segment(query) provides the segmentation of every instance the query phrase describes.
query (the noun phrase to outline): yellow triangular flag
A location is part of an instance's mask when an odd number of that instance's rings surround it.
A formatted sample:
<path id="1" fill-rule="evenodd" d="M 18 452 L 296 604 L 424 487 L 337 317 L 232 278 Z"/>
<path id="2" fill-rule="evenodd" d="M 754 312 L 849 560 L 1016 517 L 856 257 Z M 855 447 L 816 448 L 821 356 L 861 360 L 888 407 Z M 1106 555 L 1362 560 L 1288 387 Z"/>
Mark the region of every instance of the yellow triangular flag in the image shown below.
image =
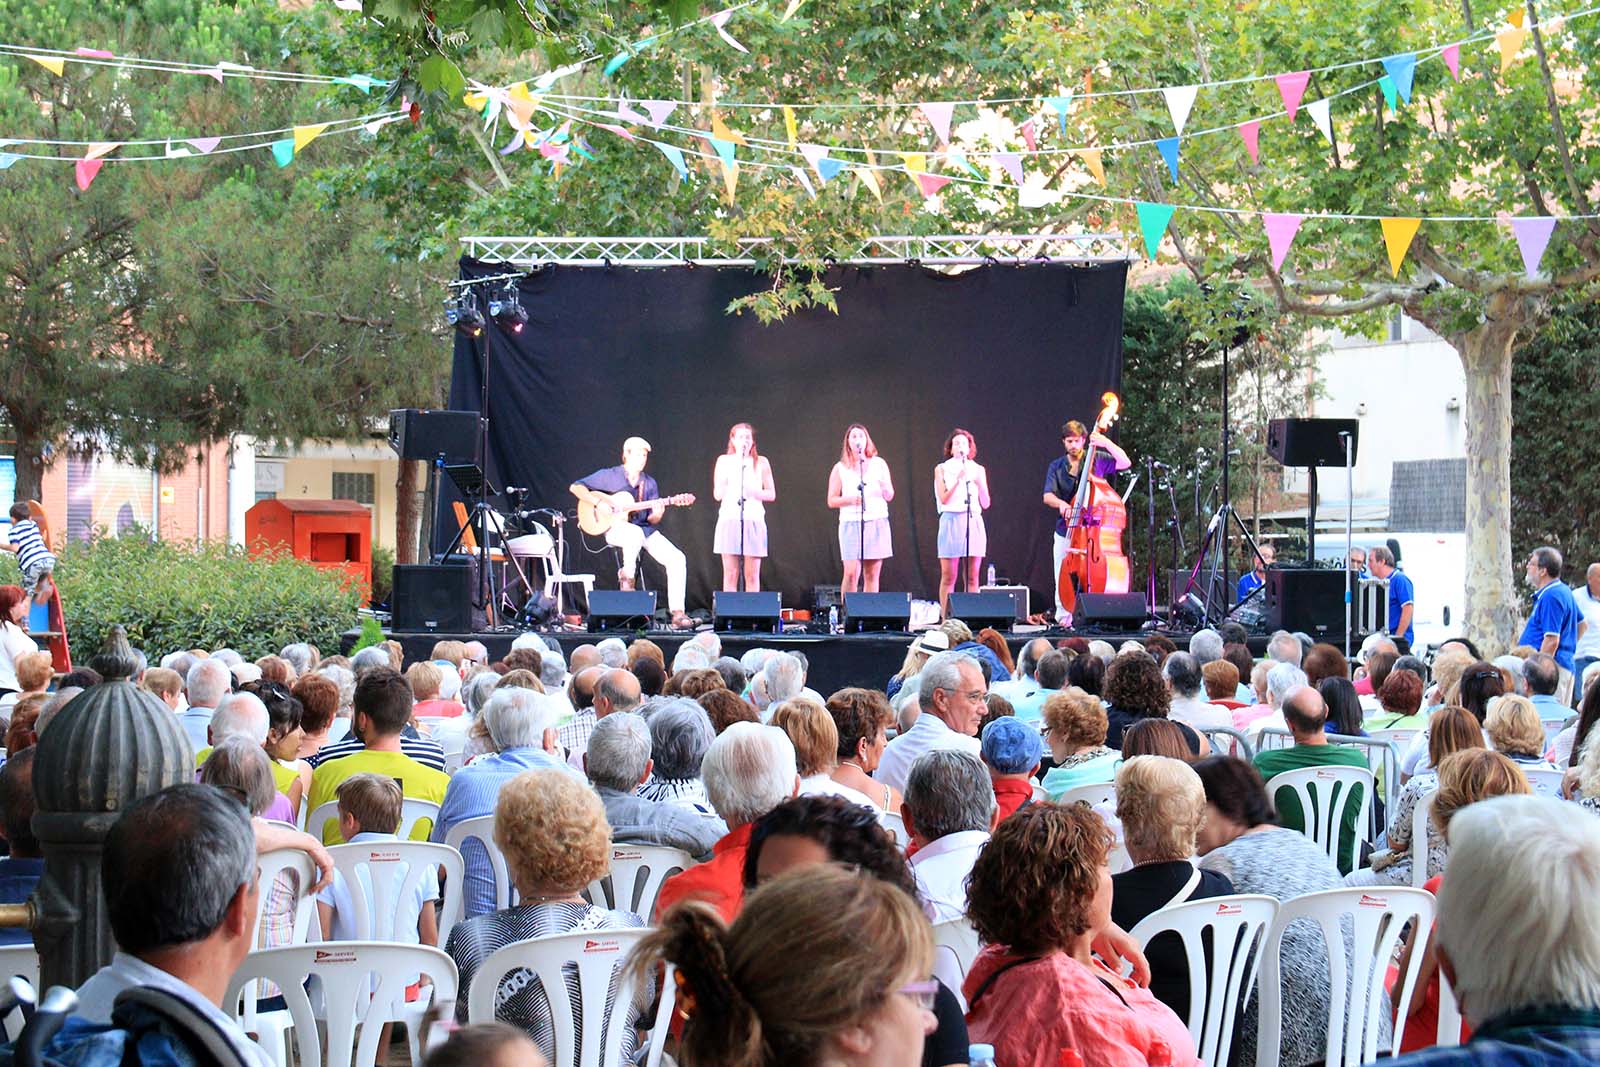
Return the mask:
<path id="1" fill-rule="evenodd" d="M 121 142 L 104 142 L 89 145 L 83 158 L 87 160 L 93 160 L 103 157 L 121 146 Z"/>
<path id="2" fill-rule="evenodd" d="M 327 128 L 328 124 L 323 124 L 296 126 L 293 130 L 294 149 L 297 154 L 306 146 L 322 134 Z"/>
<path id="3" fill-rule="evenodd" d="M 1516 9 L 1509 13 L 1508 18 L 1511 25 L 1520 29 L 1524 27 L 1525 22 L 1526 8 L 1521 9 Z"/>
<path id="4" fill-rule="evenodd" d="M 794 110 L 788 105 L 783 105 L 782 110 L 784 118 L 790 152 L 797 151 L 797 124 Z"/>
<path id="5" fill-rule="evenodd" d="M 480 92 L 468 92 L 463 97 L 463 103 L 466 107 L 475 111 L 481 111 L 488 101 L 487 95 Z"/>
<path id="6" fill-rule="evenodd" d="M 29 54 L 26 57 L 58 76 L 62 76 L 64 69 L 64 58 L 52 57 Z"/>
<path id="7" fill-rule="evenodd" d="M 738 178 L 738 164 L 722 162 L 722 169 L 727 198 L 730 205 L 735 203 L 735 191 Z"/>
<path id="8" fill-rule="evenodd" d="M 1078 154 L 1099 185 L 1103 188 L 1107 186 L 1102 159 L 1102 151 L 1097 148 L 1087 148 L 1078 150 Z"/>
<path id="9" fill-rule="evenodd" d="M 526 127 L 531 123 L 531 118 L 537 106 L 538 99 L 529 93 L 525 82 L 517 82 L 510 87 L 507 94 L 512 112 L 516 119 L 519 126 Z"/>
<path id="10" fill-rule="evenodd" d="M 875 154 L 865 138 L 862 138 L 862 144 L 864 149 L 866 162 L 869 168 L 876 169 L 877 164 Z"/>
<path id="11" fill-rule="evenodd" d="M 712 134 L 719 139 L 748 147 L 748 142 L 744 135 L 728 127 L 717 113 L 713 112 L 712 117 Z"/>
<path id="12" fill-rule="evenodd" d="M 1397 276 L 1409 248 L 1420 226 L 1421 219 L 1412 217 L 1391 217 L 1380 219 L 1381 227 L 1391 266 L 1393 276 Z"/>
<path id="13" fill-rule="evenodd" d="M 1528 29 L 1515 27 L 1503 30 L 1496 34 L 1495 38 L 1500 54 L 1500 71 L 1503 75 L 1514 61 L 1528 34 Z"/>
<path id="14" fill-rule="evenodd" d="M 785 10 L 779 21 L 784 22 L 788 21 L 797 11 L 806 0 L 789 0 Z"/>
<path id="15" fill-rule="evenodd" d="M 858 167 L 854 168 L 862 183 L 869 189 L 881 205 L 882 202 L 882 192 L 875 172 L 869 168 Z"/>
<path id="16" fill-rule="evenodd" d="M 913 175 L 926 172 L 926 153 L 899 153 L 900 157 L 904 163 L 907 172 Z"/>

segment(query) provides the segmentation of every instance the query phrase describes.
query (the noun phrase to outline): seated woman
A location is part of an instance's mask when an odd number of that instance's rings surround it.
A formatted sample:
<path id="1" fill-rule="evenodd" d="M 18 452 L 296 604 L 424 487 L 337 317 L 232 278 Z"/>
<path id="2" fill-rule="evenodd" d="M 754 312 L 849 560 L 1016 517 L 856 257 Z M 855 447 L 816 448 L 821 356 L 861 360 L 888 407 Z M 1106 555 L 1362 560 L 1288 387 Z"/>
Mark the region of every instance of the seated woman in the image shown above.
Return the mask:
<path id="1" fill-rule="evenodd" d="M 707 798 L 700 775 L 702 762 L 716 734 L 708 714 L 694 699 L 678 697 L 658 702 L 647 719 L 651 731 L 654 768 L 652 775 L 638 790 L 638 796 L 648 800 L 679 805 L 708 818 L 717 818 Z"/>
<path id="2" fill-rule="evenodd" d="M 1118 654 L 1106 669 L 1103 695 L 1108 703 L 1108 730 L 1106 743 L 1114 747 L 1121 747 L 1123 732 L 1134 723 L 1146 719 L 1167 719 L 1172 696 L 1161 670 L 1147 653 L 1139 650 Z M 1210 750 L 1205 738 L 1186 724 L 1178 723 L 1191 753 L 1198 756 L 1208 754 Z"/>
<path id="3" fill-rule="evenodd" d="M 1192 863 L 1197 834 L 1205 815 L 1205 793 L 1197 773 L 1184 761 L 1160 756 L 1137 756 L 1122 763 L 1116 774 L 1116 808 L 1123 830 L 1125 846 L 1133 868 L 1113 876 L 1112 916 L 1119 926 L 1130 930 L 1154 911 L 1185 901 L 1232 894 L 1235 887 L 1222 873 L 1196 869 Z M 1175 933 L 1159 935 L 1144 947 L 1152 971 L 1151 992 L 1183 1019 L 1187 1019 L 1190 1006 L 1189 969 L 1182 941 Z"/>
<path id="4" fill-rule="evenodd" d="M 1490 700 L 1484 726 L 1494 750 L 1505 755 L 1520 766 L 1532 769 L 1548 769 L 1552 766 L 1543 759 L 1544 741 L 1544 727 L 1537 710 L 1527 697 L 1513 694 L 1508 694 Z"/>
<path id="5" fill-rule="evenodd" d="M 687 901 L 668 909 L 658 930 L 639 946 L 632 965 L 649 974 L 662 960 L 675 965 L 679 1008 L 685 1021 L 675 1060 L 686 1067 L 911 1067 L 922 1063 L 925 1038 L 936 1026 L 931 1009 L 937 987 L 927 978 L 934 948 L 928 922 L 905 891 L 874 876 L 828 864 L 780 876 L 748 895 L 734 924 L 725 926 L 712 907 Z"/>
<path id="6" fill-rule="evenodd" d="M 1226 876 L 1239 894 L 1265 894 L 1282 900 L 1343 886 L 1338 868 L 1319 846 L 1302 833 L 1279 826 L 1260 773 L 1249 762 L 1233 757 L 1215 756 L 1192 765 L 1203 783 L 1207 803 L 1205 820 L 1197 839 L 1201 868 Z M 1319 929 L 1312 924 L 1302 931 L 1297 923 L 1282 939 L 1283 1003 L 1295 1007 L 1283 1013 L 1279 1063 L 1306 1064 L 1324 1060 L 1327 1018 L 1330 1011 L 1327 948 Z M 1257 999 L 1253 992 L 1241 1021 L 1234 1048 L 1235 1062 L 1246 1064 L 1257 1062 Z M 1388 1035 L 1379 1035 L 1380 1047 L 1388 1041 Z"/>
<path id="7" fill-rule="evenodd" d="M 1408 670 L 1392 670 L 1381 684 L 1376 694 L 1381 708 L 1380 712 L 1367 719 L 1364 724 L 1368 730 L 1421 730 L 1427 726 L 1427 717 L 1419 713 L 1423 697 L 1423 682 L 1419 676 Z"/>
<path id="8" fill-rule="evenodd" d="M 1034 803 L 999 825 L 975 864 L 969 881 L 968 914 L 984 945 L 965 980 L 970 1038 L 994 1045 L 996 1062 L 1012 1067 L 1058 1067 L 1064 1050 L 1075 1050 L 1082 1063 L 1106 1067 L 1143 1067 L 1154 1062 L 1190 1067 L 1200 1064 L 1184 1022 L 1150 993 L 1097 960 L 1091 946 L 1098 935 L 1112 928 L 1112 883 L 1106 863 L 1111 837 L 1098 817 L 1084 807 Z"/>
<path id="9" fill-rule="evenodd" d="M 882 810 L 898 813 L 901 803 L 901 795 L 890 786 L 872 779 L 887 743 L 887 728 L 894 721 L 894 713 L 883 693 L 872 689 L 850 687 L 835 692 L 828 698 L 827 709 L 833 719 L 838 739 L 837 765 L 830 776 L 841 795 L 850 796 L 842 790 L 852 790 Z"/>
<path id="10" fill-rule="evenodd" d="M 1045 727 L 1045 739 L 1055 763 L 1041 782 L 1051 801 L 1057 801 L 1068 790 L 1079 786 L 1112 781 L 1120 754 L 1105 744 L 1108 724 L 1105 708 L 1095 696 L 1073 687 L 1052 695 L 1043 703 L 1042 716 Z"/>
<path id="11" fill-rule="evenodd" d="M 521 900 L 517 906 L 461 921 L 452 930 L 445 949 L 458 966 L 460 979 L 456 1010 L 457 1022 L 466 1023 L 470 987 L 478 968 L 494 951 L 520 940 L 548 935 L 622 928 L 643 928 L 649 925 L 640 915 L 593 906 L 579 894 L 609 870 L 612 839 L 601 800 L 587 785 L 563 770 L 525 771 L 501 785 L 495 812 L 494 841 L 503 854 Z M 528 1032 L 546 1056 L 554 1056 L 554 1031 L 550 1006 L 542 986 L 525 971 L 512 971 L 504 977 L 496 1002 L 496 1017 Z M 641 1020 L 655 993 L 650 983 L 642 983 L 629 1012 L 631 1020 Z M 637 1035 L 631 1026 L 624 1037 L 623 1056 L 631 1055 Z"/>

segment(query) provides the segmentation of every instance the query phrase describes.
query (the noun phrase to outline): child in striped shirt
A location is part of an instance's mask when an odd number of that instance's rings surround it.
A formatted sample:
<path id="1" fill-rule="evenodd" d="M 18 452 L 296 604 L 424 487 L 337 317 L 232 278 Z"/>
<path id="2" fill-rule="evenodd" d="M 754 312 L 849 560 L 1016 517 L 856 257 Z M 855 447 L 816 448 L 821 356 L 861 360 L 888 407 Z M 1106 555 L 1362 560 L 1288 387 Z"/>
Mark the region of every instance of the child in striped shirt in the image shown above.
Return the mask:
<path id="1" fill-rule="evenodd" d="M 11 523 L 8 543 L 0 543 L 0 549 L 17 554 L 25 597 L 40 603 L 47 602 L 53 589 L 52 575 L 57 560 L 44 543 L 37 523 L 31 519 L 27 501 L 17 501 L 10 508 Z"/>

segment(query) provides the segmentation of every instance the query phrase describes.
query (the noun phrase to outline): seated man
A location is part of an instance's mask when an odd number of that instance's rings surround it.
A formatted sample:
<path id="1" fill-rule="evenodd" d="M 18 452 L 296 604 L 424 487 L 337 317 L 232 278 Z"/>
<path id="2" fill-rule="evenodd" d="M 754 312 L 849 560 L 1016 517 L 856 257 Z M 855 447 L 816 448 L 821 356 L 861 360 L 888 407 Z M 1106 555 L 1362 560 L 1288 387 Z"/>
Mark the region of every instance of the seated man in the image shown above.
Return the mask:
<path id="1" fill-rule="evenodd" d="M 998 821 L 999 813 L 989 773 L 978 759 L 961 751 L 933 750 L 919 757 L 912 767 L 900 813 L 915 849 L 910 862 L 918 893 L 930 921 L 935 923 L 966 916 L 966 882 L 974 863 Z"/>
<path id="2" fill-rule="evenodd" d="M 1216 727 L 1233 727 L 1232 710 L 1212 703 L 1202 697 L 1203 675 L 1201 665 L 1191 653 L 1174 652 L 1163 662 L 1162 671 L 1171 694 L 1171 702 L 1167 718 L 1186 724 L 1198 731 Z"/>
<path id="3" fill-rule="evenodd" d="M 1034 638 L 1023 645 L 1016 660 L 1017 670 L 1009 680 L 991 683 L 990 691 L 1003 697 L 1015 707 L 1023 699 L 1039 687 L 1035 674 L 1039 660 L 1053 648 L 1047 638 Z"/>
<path id="4" fill-rule="evenodd" d="M 1600 893 L 1600 820 L 1573 812 L 1571 804 L 1537 796 L 1506 796 L 1473 803 L 1450 819 L 1450 870 L 1437 894 L 1436 952 L 1439 968 L 1448 980 L 1473 1036 L 1463 1046 L 1426 1049 L 1391 1061 L 1397 1067 L 1467 1067 L 1496 1064 L 1530 1067 L 1572 1067 L 1600 1062 L 1600 938 L 1591 910 Z"/>
<path id="5" fill-rule="evenodd" d="M 977 728 L 987 710 L 987 685 L 977 660 L 963 652 L 947 651 L 931 656 L 918 675 L 918 703 L 920 713 L 912 724 L 887 745 L 873 777 L 904 793 L 912 764 L 927 751 L 950 749 L 968 753 L 976 758 L 980 749 Z"/>
<path id="6" fill-rule="evenodd" d="M 653 771 L 651 730 L 640 715 L 621 711 L 603 718 L 594 728 L 583 758 L 585 769 L 603 803 L 615 842 L 666 846 L 680 849 L 703 861 L 708 858 L 715 843 L 727 833 L 721 819 L 708 819 L 681 805 L 648 800 L 639 796 L 637 790 Z"/>
<path id="7" fill-rule="evenodd" d="M 178 785 L 141 799 L 120 816 L 105 840 L 101 878 L 108 918 L 119 951 L 78 990 L 80 1016 L 90 1022 L 109 1023 L 117 995 L 135 987 L 154 988 L 178 998 L 214 1024 L 243 1062 L 267 1067 L 271 1061 L 221 1006 L 230 979 L 253 946 L 255 912 L 260 889 L 255 836 L 247 810 L 222 791 L 210 786 Z"/>
<path id="8" fill-rule="evenodd" d="M 30 826 L 35 809 L 32 787 L 32 771 L 36 748 L 30 747 L 18 752 L 0 767 L 0 825 L 9 848 L 9 855 L 0 860 L 0 903 L 23 903 L 29 898 L 44 870 L 44 863 L 39 843 Z M 26 928 L 0 928 L 0 945 L 32 944 L 31 934 Z"/>
<path id="9" fill-rule="evenodd" d="M 1325 730 L 1328 709 L 1320 693 L 1309 686 L 1303 685 L 1290 691 L 1283 703 L 1283 711 L 1295 742 L 1292 748 L 1261 751 L 1253 761 L 1266 784 L 1284 827 L 1304 831 L 1305 817 L 1298 797 L 1292 789 L 1273 790 L 1273 777 L 1287 771 L 1312 767 L 1341 765 L 1366 769 L 1368 765 L 1365 755 L 1354 748 L 1329 743 Z M 1349 875 L 1351 867 L 1346 849 L 1355 836 L 1362 790 L 1359 786 L 1339 796 L 1342 803 L 1339 858 L 1341 873 Z"/>
<path id="10" fill-rule="evenodd" d="M 1528 688 L 1530 699 L 1539 715 L 1542 722 L 1560 724 L 1573 714 L 1572 709 L 1561 702 L 1556 695 L 1561 679 L 1561 669 L 1554 656 L 1544 653 L 1534 653 L 1523 662 L 1523 677 Z"/>
<path id="11" fill-rule="evenodd" d="M 1021 722 L 1038 724 L 1042 718 L 1044 704 L 1052 696 L 1066 687 L 1071 658 L 1061 650 L 1049 650 L 1040 657 L 1035 668 L 1035 683 L 1030 691 L 1012 701 L 1015 717 Z M 994 691 L 996 686 L 990 686 L 990 692 Z"/>

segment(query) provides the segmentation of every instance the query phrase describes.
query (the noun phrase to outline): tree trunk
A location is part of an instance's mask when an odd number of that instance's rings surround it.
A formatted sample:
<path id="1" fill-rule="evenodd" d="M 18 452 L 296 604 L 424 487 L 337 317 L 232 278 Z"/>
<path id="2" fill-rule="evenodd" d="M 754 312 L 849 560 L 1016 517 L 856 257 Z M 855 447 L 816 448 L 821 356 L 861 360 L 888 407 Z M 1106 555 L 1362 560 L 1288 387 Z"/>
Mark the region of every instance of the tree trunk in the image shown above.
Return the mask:
<path id="1" fill-rule="evenodd" d="M 1466 574 L 1464 631 L 1488 658 L 1507 652 L 1514 643 L 1520 616 L 1514 588 L 1510 530 L 1511 371 L 1514 348 L 1519 333 L 1528 323 L 1517 300 L 1498 297 L 1491 299 L 1484 325 L 1454 338 L 1466 375 Z"/>
<path id="2" fill-rule="evenodd" d="M 44 441 L 36 428 L 21 420 L 12 419 L 15 437 L 14 458 L 15 482 L 15 499 L 20 501 L 33 500 L 41 503 Z"/>
<path id="3" fill-rule="evenodd" d="M 422 467 L 420 462 L 402 458 L 398 464 L 398 474 L 396 484 L 396 500 L 395 561 L 400 564 L 412 564 L 416 562 L 419 531 L 420 514 L 417 501 Z"/>

